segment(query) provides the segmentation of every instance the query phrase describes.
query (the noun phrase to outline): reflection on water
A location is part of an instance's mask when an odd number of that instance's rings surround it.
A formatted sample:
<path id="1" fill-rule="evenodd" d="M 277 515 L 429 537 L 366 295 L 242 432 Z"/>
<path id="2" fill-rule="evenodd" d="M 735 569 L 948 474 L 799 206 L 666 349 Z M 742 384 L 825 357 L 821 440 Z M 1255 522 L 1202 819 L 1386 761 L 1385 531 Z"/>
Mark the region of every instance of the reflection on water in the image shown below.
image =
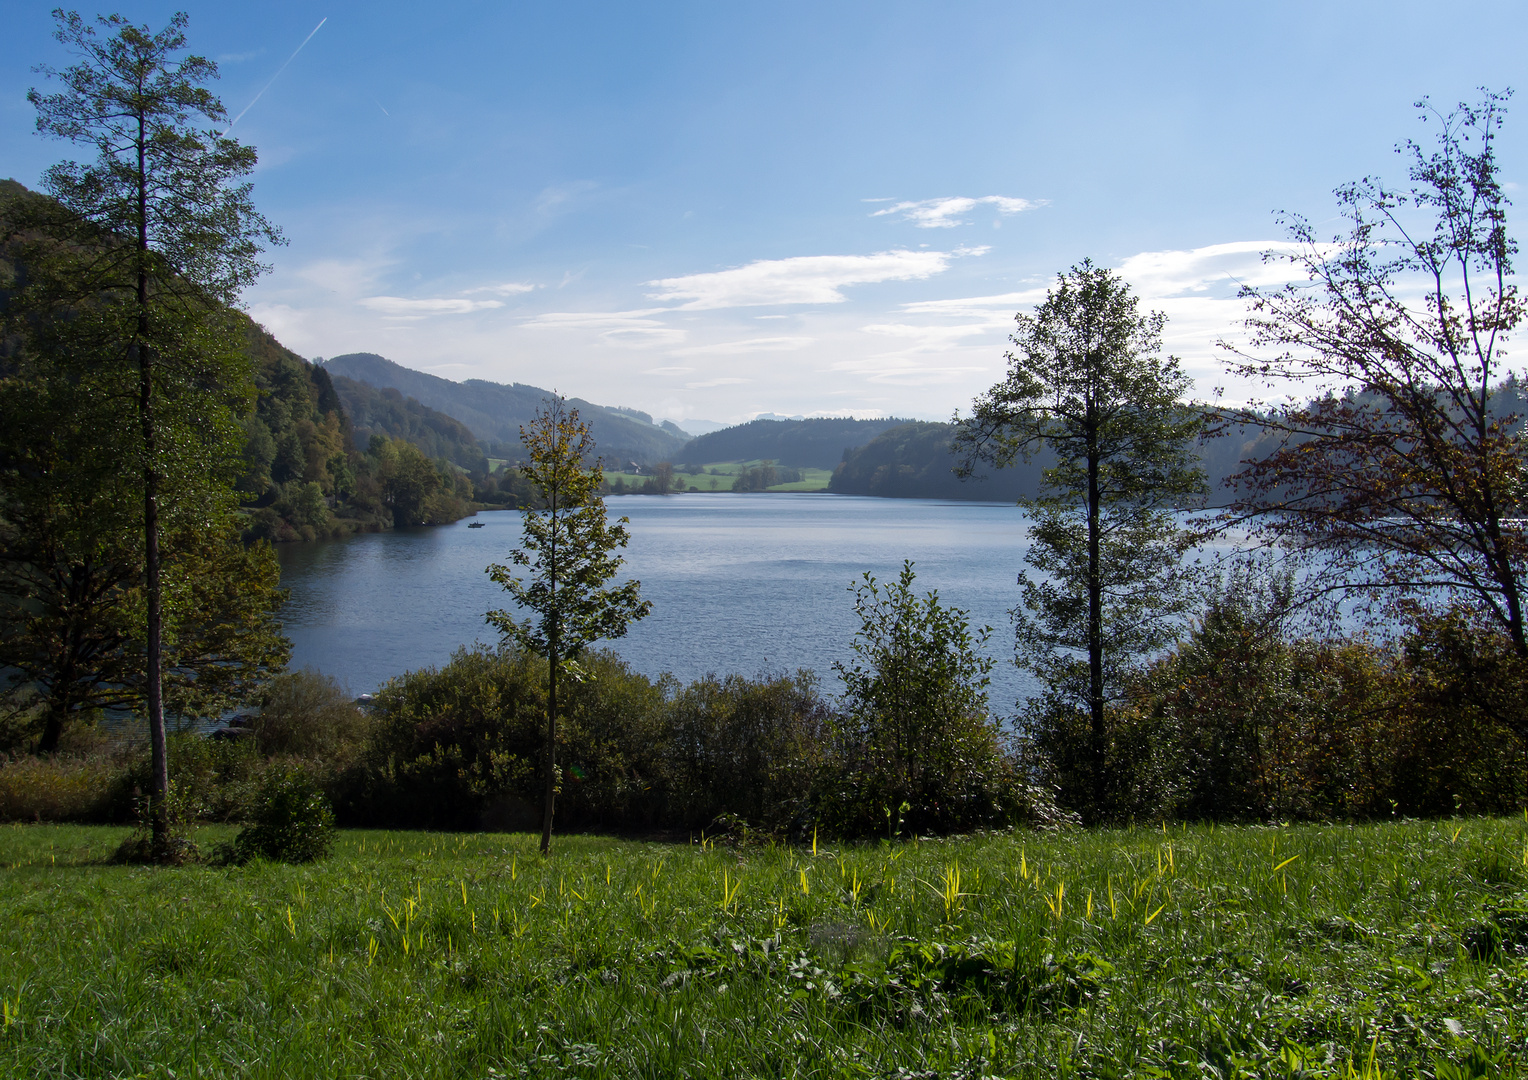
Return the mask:
<path id="1" fill-rule="evenodd" d="M 867 570 L 883 581 L 894 580 L 904 557 L 915 560 L 920 592 L 936 588 L 944 602 L 969 609 L 974 623 L 993 625 L 993 705 L 1003 711 L 1030 692 L 1030 678 L 1013 667 L 1007 611 L 1019 600 L 1016 582 L 1026 545 L 1025 517 L 1011 505 L 786 494 L 752 495 L 710 494 L 609 499 L 610 511 L 631 518 L 626 570 L 641 581 L 653 613 L 611 646 L 649 676 L 668 670 L 685 681 L 709 672 L 754 674 L 812 668 L 835 693 L 834 660 L 847 660 L 857 623 L 849 588 Z M 462 644 L 497 641 L 482 616 L 509 600 L 483 573 L 489 562 L 504 561 L 520 539 L 520 516 L 513 511 L 485 513 L 449 526 L 400 530 L 323 543 L 281 546 L 283 584 L 292 591 L 281 617 L 294 644 L 294 666 L 311 666 L 337 677 L 354 692 L 367 692 L 404 670 L 443 663 Z"/>

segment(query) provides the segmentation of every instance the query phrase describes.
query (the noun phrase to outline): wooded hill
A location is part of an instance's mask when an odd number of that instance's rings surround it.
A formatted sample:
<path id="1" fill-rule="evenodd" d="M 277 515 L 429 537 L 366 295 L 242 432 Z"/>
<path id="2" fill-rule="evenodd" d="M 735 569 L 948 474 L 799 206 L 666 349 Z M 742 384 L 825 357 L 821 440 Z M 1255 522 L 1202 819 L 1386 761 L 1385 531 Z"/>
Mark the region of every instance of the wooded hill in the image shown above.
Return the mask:
<path id="1" fill-rule="evenodd" d="M 1044 451 L 1031 460 L 998 471 L 982 465 L 971 479 L 962 481 L 954 472 L 958 460 L 950 448 L 957 427 L 951 423 L 907 422 L 888 429 L 847 455 L 835 471 L 828 488 L 832 493 L 889 497 L 1009 502 L 1039 494 L 1041 472 L 1054 460 Z M 1242 462 L 1264 456 L 1272 449 L 1272 437 L 1260 429 L 1239 427 L 1200 445 L 1199 451 L 1210 487 L 1212 502 L 1225 498 L 1224 480 L 1244 469 Z"/>
<path id="2" fill-rule="evenodd" d="M 700 465 L 721 462 L 769 460 L 786 467 L 833 469 L 854 449 L 862 446 L 887 429 L 904 422 L 896 419 L 813 418 L 796 421 L 760 419 L 696 437 L 682 448 L 678 461 Z"/>
<path id="3" fill-rule="evenodd" d="M 503 384 L 474 379 L 459 383 L 404 367 L 377 354 L 355 353 L 331 358 L 322 365 L 332 375 L 342 375 L 380 389 L 392 389 L 461 422 L 493 457 L 519 457 L 519 427 L 529 423 L 541 404 L 553 395 L 550 391 L 523 384 Z M 568 401 L 590 425 L 599 452 L 609 464 L 633 462 L 644 466 L 675 460 L 688 438 L 676 428 L 656 425 L 643 413 L 600 406 L 575 397 Z"/>

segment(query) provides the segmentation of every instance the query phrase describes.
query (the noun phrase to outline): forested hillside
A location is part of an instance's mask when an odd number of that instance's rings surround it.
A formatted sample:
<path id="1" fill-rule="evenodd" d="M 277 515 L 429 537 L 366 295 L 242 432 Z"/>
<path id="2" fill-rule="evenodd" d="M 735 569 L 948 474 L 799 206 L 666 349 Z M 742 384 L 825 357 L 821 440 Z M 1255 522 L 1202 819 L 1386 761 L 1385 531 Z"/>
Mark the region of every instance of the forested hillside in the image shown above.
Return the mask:
<path id="1" fill-rule="evenodd" d="M 244 419 L 246 470 L 236 486 L 248 503 L 246 538 L 278 541 L 309 540 L 404 525 L 441 523 L 465 516 L 474 493 L 471 481 L 449 466 L 442 468 L 410 438 L 409 431 L 452 431 L 450 420 L 407 400 L 388 401 L 380 419 L 394 425 L 389 429 L 369 412 L 368 442 L 364 451 L 356 447 L 355 430 L 328 372 L 296 355 L 251 320 L 247 333 L 247 351 L 254 361 L 257 396 L 254 411 Z"/>
<path id="2" fill-rule="evenodd" d="M 383 389 L 391 388 L 463 423 L 493 457 L 519 457 L 519 427 L 529 423 L 537 409 L 553 392 L 523 384 L 501 384 L 477 379 L 459 383 L 404 367 L 373 353 L 352 353 L 329 359 L 323 365 L 332 375 L 342 375 Z M 568 400 L 590 426 L 601 455 L 610 463 L 651 465 L 673 460 L 686 440 L 642 418 L 645 414 L 603 407 L 575 397 Z"/>
<path id="3" fill-rule="evenodd" d="M 695 437 L 680 452 L 681 461 L 697 464 L 768 459 L 787 467 L 832 469 L 844 459 L 846 452 L 862 446 L 887 429 L 902 422 L 895 419 L 812 418 L 798 421 L 762 419 Z"/>
<path id="4" fill-rule="evenodd" d="M 317 371 L 332 382 L 351 424 L 358 444 L 366 445 L 373 434 L 404 439 L 414 444 L 431 460 L 447 460 L 473 473 L 487 472 L 486 456 L 483 448 L 468 428 L 455 418 L 424 405 L 392 388 L 379 389 L 369 384 L 337 374 L 330 375 L 321 366 Z"/>
<path id="5" fill-rule="evenodd" d="M 893 427 L 848 455 L 835 471 L 829 486 L 833 493 L 889 497 L 992 501 L 1009 501 L 1038 494 L 1042 470 L 1051 462 L 1048 454 L 1037 454 L 1033 461 L 997 471 L 983 464 L 973 478 L 963 481 L 954 474 L 957 459 L 949 449 L 957 428 L 951 423 L 910 422 Z M 1230 427 L 1198 446 L 1210 487 L 1210 501 L 1223 501 L 1227 492 L 1225 480 L 1244 469 L 1243 462 L 1264 456 L 1273 448 L 1273 437 L 1261 429 L 1240 425 Z"/>

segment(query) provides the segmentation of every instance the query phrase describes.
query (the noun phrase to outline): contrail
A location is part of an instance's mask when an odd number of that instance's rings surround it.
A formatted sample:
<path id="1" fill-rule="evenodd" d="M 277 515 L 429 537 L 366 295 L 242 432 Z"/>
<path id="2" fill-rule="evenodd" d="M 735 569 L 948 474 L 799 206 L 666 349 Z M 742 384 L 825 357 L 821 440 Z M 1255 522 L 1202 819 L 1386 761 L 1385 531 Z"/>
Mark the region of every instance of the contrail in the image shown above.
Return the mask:
<path id="1" fill-rule="evenodd" d="M 255 96 L 252 100 L 229 124 L 220 137 L 224 137 L 253 106 L 268 89 L 302 49 L 313 37 L 327 20 L 325 16 L 265 85 Z"/>

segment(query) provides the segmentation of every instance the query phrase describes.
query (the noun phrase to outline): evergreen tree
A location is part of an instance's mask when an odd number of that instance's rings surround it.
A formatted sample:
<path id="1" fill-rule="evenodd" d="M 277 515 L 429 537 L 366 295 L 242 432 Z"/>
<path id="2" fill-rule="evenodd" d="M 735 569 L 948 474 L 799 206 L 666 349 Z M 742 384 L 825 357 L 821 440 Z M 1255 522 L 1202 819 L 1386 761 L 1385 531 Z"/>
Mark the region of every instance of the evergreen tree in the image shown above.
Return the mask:
<path id="1" fill-rule="evenodd" d="M 1181 401 L 1190 383 L 1174 357 L 1159 355 L 1163 314 L 1140 315 L 1137 300 L 1120 277 L 1085 260 L 1062 277 L 1033 315 L 1018 314 L 1007 378 L 980 398 L 955 440 L 967 476 L 981 459 L 1000 467 L 1031 458 L 1042 446 L 1055 454 L 1037 497 L 1020 501 L 1033 515 L 1027 562 L 1037 575 L 1021 574 L 1023 604 L 1014 611 L 1020 662 L 1031 666 L 1050 688 L 1046 699 L 1031 711 L 1032 735 L 1050 725 L 1062 739 L 1052 741 L 1053 756 L 1064 752 L 1068 715 L 1086 717 L 1086 749 L 1067 795 L 1101 814 L 1108 795 L 1106 709 L 1134 660 L 1169 641 L 1190 600 L 1181 561 L 1192 541 L 1170 513 L 1203 491 L 1203 474 L 1192 451 L 1201 422 Z"/>
<path id="2" fill-rule="evenodd" d="M 233 486 L 241 437 L 234 415 L 254 394 L 249 362 L 241 352 L 242 330 L 231 307 L 262 268 L 257 259 L 262 243 L 280 243 L 280 235 L 253 207 L 245 177 L 255 166 L 256 152 L 215 129 L 228 121 L 223 105 L 203 85 L 217 76 L 215 63 L 184 52 L 186 16 L 179 13 L 157 34 L 115 15 L 97 20 L 101 35 L 78 14 L 59 11 L 56 38 L 79 58 L 67 70 L 38 69 L 63 86 L 57 93 L 29 92 L 40 133 L 92 148 L 94 160 L 56 164 L 46 173 L 45 188 L 56 202 L 29 222 L 31 233 L 51 243 L 53 303 L 69 308 L 69 352 L 79 364 L 104 371 L 132 405 L 133 441 L 123 443 L 119 466 L 134 476 L 143 588 L 142 624 L 133 631 L 143 648 L 142 700 L 151 735 L 153 846 L 164 855 L 169 839 L 164 682 L 166 634 L 178 617 L 167 591 L 166 535 L 220 530 L 236 508 Z"/>

